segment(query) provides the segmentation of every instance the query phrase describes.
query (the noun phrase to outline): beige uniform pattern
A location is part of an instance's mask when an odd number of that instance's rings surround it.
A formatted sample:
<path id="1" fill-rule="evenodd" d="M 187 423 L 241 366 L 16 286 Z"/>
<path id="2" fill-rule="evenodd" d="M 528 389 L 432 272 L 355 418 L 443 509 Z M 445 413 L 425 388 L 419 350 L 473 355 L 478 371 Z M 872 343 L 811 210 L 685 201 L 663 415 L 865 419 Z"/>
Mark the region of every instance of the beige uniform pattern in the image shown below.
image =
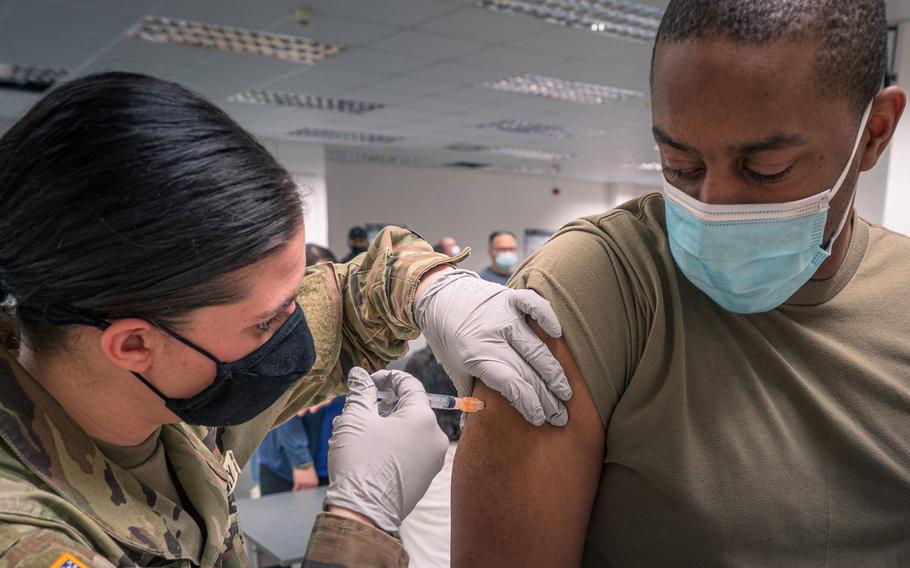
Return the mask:
<path id="1" fill-rule="evenodd" d="M 186 500 L 176 501 L 133 476 L 108 458 L 33 377 L 28 376 L 9 352 L 0 356 L 0 566 L 51 567 L 65 553 L 86 566 L 243 567 L 248 563 L 232 490 L 241 465 L 245 464 L 269 430 L 294 415 L 297 409 L 344 390 L 343 373 L 356 364 L 375 371 L 407 352 L 407 341 L 419 335 L 412 313 L 414 295 L 421 276 L 434 267 L 462 260 L 434 253 L 429 245 L 408 230 L 391 227 L 380 233 L 367 252 L 345 265 L 319 265 L 309 270 L 298 297 L 314 337 L 317 354 L 315 367 L 274 406 L 248 424 L 220 429 L 174 424 L 162 426 L 159 435 L 175 485 Z M 332 515 L 320 517 L 310 545 L 309 565 L 364 566 L 406 566 L 407 557 L 396 540 L 376 529 Z M 347 536 L 345 547 L 338 547 L 339 534 Z"/>
<path id="2" fill-rule="evenodd" d="M 834 279 L 809 282 L 784 305 L 768 313 L 740 316 L 721 309 L 677 271 L 667 243 L 662 195 L 650 194 L 602 215 L 570 223 L 524 265 L 511 284 L 536 290 L 552 303 L 606 428 L 606 457 L 586 540 L 584 565 L 594 567 L 714 566 L 811 568 L 908 567 L 910 561 L 910 239 L 857 218 L 847 257 Z"/>

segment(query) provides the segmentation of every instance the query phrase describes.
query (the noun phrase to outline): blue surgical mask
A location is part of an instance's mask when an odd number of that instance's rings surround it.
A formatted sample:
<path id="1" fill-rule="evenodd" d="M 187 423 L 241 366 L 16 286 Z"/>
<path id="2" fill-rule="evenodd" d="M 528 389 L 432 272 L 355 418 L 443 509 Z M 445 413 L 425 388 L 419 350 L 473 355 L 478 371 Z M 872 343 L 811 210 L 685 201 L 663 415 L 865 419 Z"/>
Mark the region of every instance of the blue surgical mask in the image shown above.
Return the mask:
<path id="1" fill-rule="evenodd" d="M 779 203 L 716 205 L 703 203 L 664 181 L 667 232 L 671 251 L 677 265 L 690 282 L 728 311 L 744 314 L 767 312 L 781 305 L 806 283 L 830 255 L 834 243 L 841 233 L 852 209 L 852 200 L 828 244 L 824 246 L 824 231 L 831 202 L 843 185 L 856 156 L 871 110 L 871 103 L 864 113 L 851 156 L 834 186 L 830 189 L 799 201 Z"/>
<path id="2" fill-rule="evenodd" d="M 518 257 L 516 253 L 512 252 L 498 253 L 494 258 L 494 263 L 496 267 L 503 271 L 510 271 L 518 264 Z"/>

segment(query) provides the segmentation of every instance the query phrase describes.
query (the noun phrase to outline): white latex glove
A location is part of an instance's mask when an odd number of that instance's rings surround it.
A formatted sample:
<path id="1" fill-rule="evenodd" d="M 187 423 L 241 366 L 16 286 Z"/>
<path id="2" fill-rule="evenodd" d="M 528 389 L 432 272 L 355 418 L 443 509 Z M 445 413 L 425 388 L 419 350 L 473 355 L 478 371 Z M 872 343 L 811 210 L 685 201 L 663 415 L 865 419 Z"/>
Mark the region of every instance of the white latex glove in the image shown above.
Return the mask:
<path id="1" fill-rule="evenodd" d="M 530 422 L 538 426 L 547 421 L 556 426 L 565 426 L 568 414 L 562 402 L 571 399 L 572 392 L 564 371 L 545 345 L 532 331 L 525 319 L 529 315 L 551 337 L 560 337 L 562 333 L 557 317 L 547 301 L 531 290 L 515 290 L 480 279 L 475 273 L 464 270 L 451 270 L 431 282 L 415 302 L 415 320 L 425 335 L 428 345 L 454 383 L 460 396 L 469 395 L 473 389 L 473 376 L 501 394 Z"/>
<path id="2" fill-rule="evenodd" d="M 328 462 L 330 481 L 324 505 L 344 508 L 363 515 L 387 532 L 397 532 L 403 519 L 409 514 L 426 492 L 432 480 L 442 468 L 448 447 L 448 438 L 439 427 L 423 386 L 416 378 L 402 371 L 380 371 L 370 376 L 363 368 L 353 368 L 348 375 L 348 393 L 343 413 L 335 419 L 333 436 L 330 440 Z M 379 416 L 377 406 L 377 390 L 391 391 L 399 398 L 395 410 L 387 417 Z"/>

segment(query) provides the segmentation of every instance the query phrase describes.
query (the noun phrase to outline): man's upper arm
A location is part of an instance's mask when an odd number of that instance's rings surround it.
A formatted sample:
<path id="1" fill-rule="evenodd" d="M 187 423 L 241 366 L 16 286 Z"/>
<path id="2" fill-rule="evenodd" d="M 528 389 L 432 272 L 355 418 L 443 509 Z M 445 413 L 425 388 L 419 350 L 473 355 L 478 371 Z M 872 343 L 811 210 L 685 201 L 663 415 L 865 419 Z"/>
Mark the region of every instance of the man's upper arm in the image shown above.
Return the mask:
<path id="1" fill-rule="evenodd" d="M 565 370 L 575 394 L 567 404 L 570 422 L 563 428 L 549 426 L 535 427 L 527 422 L 498 394 L 477 381 L 474 394 L 486 401 L 486 409 L 470 417 L 460 442 L 454 466 L 452 496 L 452 567 L 495 566 L 576 566 L 580 564 L 588 523 L 602 468 L 605 448 L 605 432 L 594 402 L 564 339 L 553 340 L 535 326 Z"/>

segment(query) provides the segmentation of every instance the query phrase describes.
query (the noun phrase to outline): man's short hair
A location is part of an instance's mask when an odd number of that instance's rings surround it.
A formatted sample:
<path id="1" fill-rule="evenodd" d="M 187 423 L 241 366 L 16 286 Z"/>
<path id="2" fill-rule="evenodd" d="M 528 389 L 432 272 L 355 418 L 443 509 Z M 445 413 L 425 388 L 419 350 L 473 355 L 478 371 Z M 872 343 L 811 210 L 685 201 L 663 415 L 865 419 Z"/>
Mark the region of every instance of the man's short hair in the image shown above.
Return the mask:
<path id="1" fill-rule="evenodd" d="M 348 239 L 351 240 L 359 238 L 367 239 L 367 231 L 361 226 L 355 226 L 350 228 L 348 235 Z"/>
<path id="2" fill-rule="evenodd" d="M 860 114 L 882 86 L 887 72 L 887 25 L 884 0 L 671 0 L 662 19 L 655 44 L 655 49 L 662 43 L 674 43 L 692 39 L 724 39 L 741 44 L 761 44 L 784 40 L 816 40 L 819 44 L 817 68 L 820 87 L 838 95 L 847 97 L 854 111 Z"/>
<path id="3" fill-rule="evenodd" d="M 495 238 L 501 235 L 508 235 L 512 236 L 512 238 L 517 240 L 515 234 L 510 231 L 504 230 L 496 230 L 490 234 L 488 241 L 489 247 L 492 247 Z"/>

